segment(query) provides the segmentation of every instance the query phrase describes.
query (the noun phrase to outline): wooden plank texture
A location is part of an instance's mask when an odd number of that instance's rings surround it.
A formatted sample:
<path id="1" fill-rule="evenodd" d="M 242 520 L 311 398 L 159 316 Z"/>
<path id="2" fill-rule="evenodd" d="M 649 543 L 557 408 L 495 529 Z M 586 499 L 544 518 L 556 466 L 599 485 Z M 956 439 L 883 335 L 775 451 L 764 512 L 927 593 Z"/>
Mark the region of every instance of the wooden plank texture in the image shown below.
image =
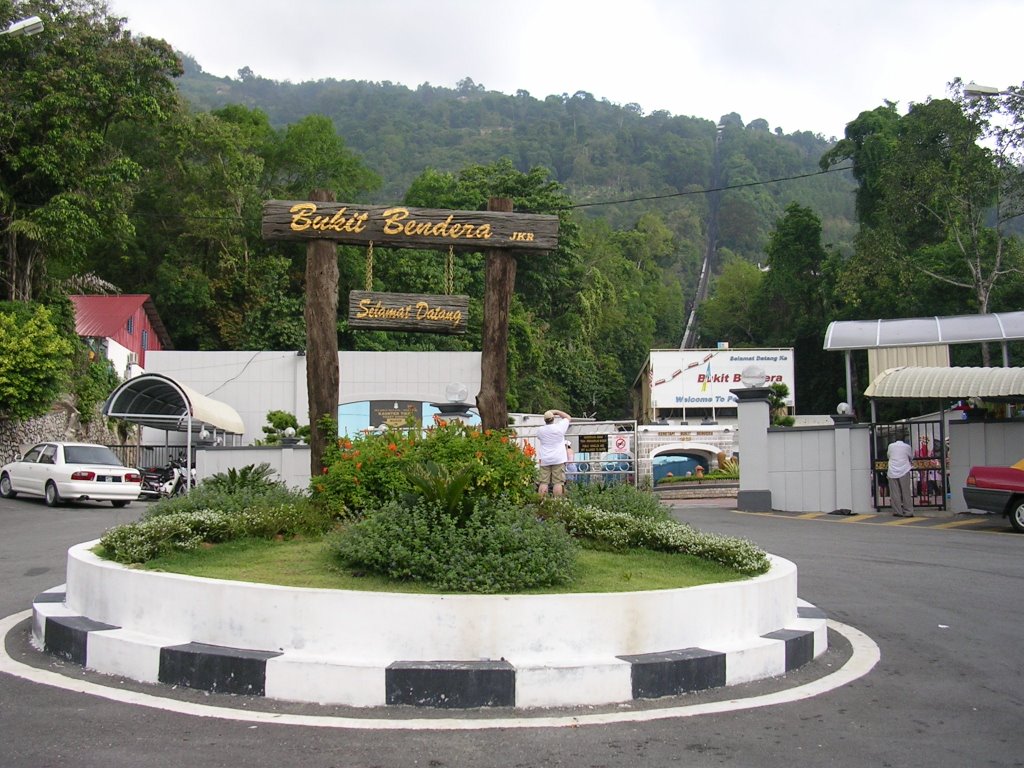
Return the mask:
<path id="1" fill-rule="evenodd" d="M 469 297 L 464 295 L 436 295 L 351 291 L 349 295 L 348 323 L 350 328 L 395 331 L 425 332 L 443 334 L 462 334 L 466 333 Z"/>
<path id="2" fill-rule="evenodd" d="M 364 206 L 342 203 L 270 200 L 263 205 L 262 238 L 270 240 L 305 240 L 326 239 L 348 244 L 374 244 L 386 247 L 478 251 L 501 248 L 517 251 L 552 251 L 558 246 L 558 216 L 494 211 L 460 211 L 414 208 L 402 206 Z"/>

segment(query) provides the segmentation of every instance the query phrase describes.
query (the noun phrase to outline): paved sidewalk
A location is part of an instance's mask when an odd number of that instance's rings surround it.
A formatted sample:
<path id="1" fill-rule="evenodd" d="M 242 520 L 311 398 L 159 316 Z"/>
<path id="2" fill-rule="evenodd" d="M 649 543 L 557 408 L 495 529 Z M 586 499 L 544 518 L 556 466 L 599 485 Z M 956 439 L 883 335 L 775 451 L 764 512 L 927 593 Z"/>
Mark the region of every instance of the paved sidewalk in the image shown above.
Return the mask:
<path id="1" fill-rule="evenodd" d="M 791 512 L 775 510 L 768 512 L 745 512 L 736 509 L 736 500 L 732 498 L 687 498 L 683 499 L 664 499 L 671 507 L 680 509 L 695 508 L 726 510 L 745 515 L 754 515 L 804 521 L 820 521 L 844 524 L 866 524 L 882 526 L 919 528 L 933 530 L 963 530 L 988 533 L 1015 533 L 1007 519 L 998 515 L 958 513 L 949 510 L 927 509 L 915 509 L 913 518 L 894 517 L 889 511 L 866 513 L 840 514 L 829 512 Z"/>

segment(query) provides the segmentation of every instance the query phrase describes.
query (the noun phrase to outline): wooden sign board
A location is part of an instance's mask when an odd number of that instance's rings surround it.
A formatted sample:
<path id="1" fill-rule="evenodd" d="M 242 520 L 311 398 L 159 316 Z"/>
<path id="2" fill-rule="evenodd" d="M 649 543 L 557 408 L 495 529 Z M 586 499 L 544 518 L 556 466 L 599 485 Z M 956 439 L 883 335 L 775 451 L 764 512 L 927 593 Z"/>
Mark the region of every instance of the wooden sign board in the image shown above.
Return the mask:
<path id="1" fill-rule="evenodd" d="M 401 206 L 365 206 L 343 203 L 269 200 L 263 205 L 262 238 L 270 240 L 296 240 L 327 239 L 348 244 L 375 244 L 382 247 L 467 250 L 478 251 L 497 248 L 521 251 L 551 251 L 558 247 L 558 216 L 495 211 L 460 211 L 412 208 Z"/>
<path id="2" fill-rule="evenodd" d="M 581 434 L 578 438 L 579 442 L 578 453 L 603 453 L 608 451 L 608 434 Z"/>
<path id="3" fill-rule="evenodd" d="M 469 296 L 462 295 L 435 295 L 350 291 L 349 299 L 348 324 L 350 328 L 395 331 L 425 332 L 444 334 L 465 334 L 467 326 Z"/>

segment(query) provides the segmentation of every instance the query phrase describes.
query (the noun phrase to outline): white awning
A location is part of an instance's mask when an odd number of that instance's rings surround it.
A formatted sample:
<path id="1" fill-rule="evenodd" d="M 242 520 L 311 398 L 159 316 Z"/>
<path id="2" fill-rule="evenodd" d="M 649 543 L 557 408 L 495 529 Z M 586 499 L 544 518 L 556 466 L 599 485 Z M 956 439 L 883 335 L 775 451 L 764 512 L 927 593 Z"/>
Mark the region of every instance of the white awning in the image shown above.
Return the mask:
<path id="1" fill-rule="evenodd" d="M 827 327 L 823 348 L 827 350 L 853 350 L 889 347 L 990 342 L 1000 342 L 1024 339 L 1024 311 L 1013 312 L 935 317 L 858 321 L 834 321 Z"/>
<path id="2" fill-rule="evenodd" d="M 123 382 L 108 398 L 103 409 L 103 416 L 110 418 L 118 418 L 141 425 L 166 431 L 199 432 L 205 429 L 240 435 L 245 432 L 243 420 L 231 406 L 201 394 L 187 386 L 161 374 L 144 374 Z"/>
<path id="3" fill-rule="evenodd" d="M 965 399 L 973 397 L 990 400 L 1024 401 L 1024 368 L 940 367 L 900 367 L 888 369 L 878 376 L 867 388 L 864 396 L 871 398 L 927 399 L 932 398 Z"/>

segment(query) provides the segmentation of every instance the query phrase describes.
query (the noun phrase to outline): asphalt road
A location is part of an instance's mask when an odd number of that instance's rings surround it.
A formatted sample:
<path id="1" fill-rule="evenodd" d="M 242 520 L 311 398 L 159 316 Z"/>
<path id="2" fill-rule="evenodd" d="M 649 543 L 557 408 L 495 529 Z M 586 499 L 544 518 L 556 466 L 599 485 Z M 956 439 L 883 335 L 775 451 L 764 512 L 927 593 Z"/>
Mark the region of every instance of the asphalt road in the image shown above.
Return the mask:
<path id="1" fill-rule="evenodd" d="M 619 766 L 917 766 L 963 768 L 1024 765 L 1024 671 L 1020 653 L 1024 611 L 1024 535 L 968 530 L 844 524 L 831 520 L 742 514 L 728 508 L 734 501 L 677 502 L 677 516 L 704 529 L 749 538 L 799 565 L 800 596 L 871 637 L 881 649 L 881 661 L 867 676 L 820 696 L 777 706 L 693 717 L 557 728 L 391 731 L 261 724 L 179 714 L 126 704 L 0 675 L 0 768 L 102 767 L 107 768 L 244 766 L 248 768 L 414 766 L 446 767 Z M 139 503 L 119 511 L 103 505 L 48 509 L 40 501 L 0 500 L 0 618 L 26 610 L 37 593 L 64 582 L 64 550 L 140 513 Z M 7 649 L 19 645 L 12 633 Z"/>

